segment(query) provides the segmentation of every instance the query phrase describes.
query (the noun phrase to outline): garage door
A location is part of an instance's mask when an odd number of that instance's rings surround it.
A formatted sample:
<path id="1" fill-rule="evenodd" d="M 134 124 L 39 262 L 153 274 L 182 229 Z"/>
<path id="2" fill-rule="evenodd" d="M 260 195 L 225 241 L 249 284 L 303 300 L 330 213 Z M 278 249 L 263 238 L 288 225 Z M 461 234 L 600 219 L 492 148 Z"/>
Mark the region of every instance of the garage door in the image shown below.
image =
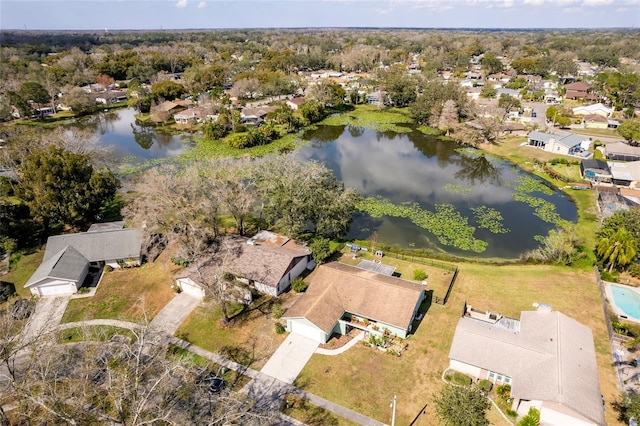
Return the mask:
<path id="1" fill-rule="evenodd" d="M 291 321 L 291 332 L 307 337 L 313 340 L 321 343 L 325 343 L 325 334 L 320 330 L 314 326 L 305 324 L 297 321 Z"/>
<path id="2" fill-rule="evenodd" d="M 43 286 L 39 288 L 39 292 L 41 296 L 51 296 L 67 294 L 72 294 L 71 287 L 70 289 L 70 284 L 60 284 L 62 285 Z"/>
<path id="3" fill-rule="evenodd" d="M 180 287 L 183 292 L 191 296 L 196 297 L 202 299 L 204 296 L 204 290 L 198 286 L 189 282 L 190 280 L 179 279 L 178 282 Z"/>

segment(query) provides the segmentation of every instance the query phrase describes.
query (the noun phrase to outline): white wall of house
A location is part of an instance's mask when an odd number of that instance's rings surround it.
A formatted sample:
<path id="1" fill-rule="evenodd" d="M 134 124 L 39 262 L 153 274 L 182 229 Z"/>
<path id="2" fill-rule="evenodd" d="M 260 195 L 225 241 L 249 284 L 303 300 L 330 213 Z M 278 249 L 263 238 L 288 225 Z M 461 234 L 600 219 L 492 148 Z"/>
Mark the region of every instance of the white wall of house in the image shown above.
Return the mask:
<path id="1" fill-rule="evenodd" d="M 51 278 L 45 278 L 35 286 L 30 288 L 32 294 L 39 296 L 49 296 L 68 295 L 75 294 L 82 281 L 78 282 L 70 280 L 66 280 Z M 86 270 L 82 278 L 86 277 Z"/>
<path id="2" fill-rule="evenodd" d="M 287 327 L 286 327 L 289 332 L 301 335 L 320 343 L 326 343 L 326 342 L 330 336 L 326 334 L 312 323 L 304 318 L 291 318 L 287 320 Z"/>
<path id="3" fill-rule="evenodd" d="M 104 261 L 104 265 L 110 266 L 115 269 L 120 268 L 120 264 L 117 262 L 123 262 L 128 266 L 140 266 L 141 262 L 140 257 L 134 257 L 136 258 L 118 259 L 109 259 Z"/>
<path id="4" fill-rule="evenodd" d="M 544 150 L 550 152 L 558 154 L 567 155 L 569 155 L 569 148 L 559 143 L 554 139 L 553 139 L 547 143 L 544 148 Z"/>
<path id="5" fill-rule="evenodd" d="M 202 299 L 205 295 L 205 290 L 201 287 L 190 278 L 180 278 L 176 280 L 176 284 L 180 290 L 187 294 Z"/>
<path id="6" fill-rule="evenodd" d="M 277 296 L 278 295 L 277 290 L 277 288 L 272 286 L 255 281 L 254 280 L 253 285 L 258 292 L 269 295 L 273 296 Z"/>
<path id="7" fill-rule="evenodd" d="M 291 281 L 300 275 L 305 269 L 308 263 L 308 256 L 306 256 L 301 258 L 295 266 L 286 274 L 282 278 L 278 284 L 277 295 L 278 295 L 285 291 L 290 287 Z"/>
<path id="8" fill-rule="evenodd" d="M 467 374 L 471 376 L 476 378 L 480 378 L 482 370 L 481 368 L 468 364 L 455 360 L 450 360 L 449 368 L 462 373 Z"/>

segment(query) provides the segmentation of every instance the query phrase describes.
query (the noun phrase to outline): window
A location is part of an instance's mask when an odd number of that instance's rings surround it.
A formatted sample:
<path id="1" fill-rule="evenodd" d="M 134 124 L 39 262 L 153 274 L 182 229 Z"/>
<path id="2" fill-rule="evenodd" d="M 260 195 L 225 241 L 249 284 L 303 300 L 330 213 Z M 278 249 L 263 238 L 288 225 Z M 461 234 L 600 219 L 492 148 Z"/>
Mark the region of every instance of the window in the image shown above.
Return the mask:
<path id="1" fill-rule="evenodd" d="M 497 381 L 502 382 L 504 378 L 503 375 L 499 374 L 497 377 Z"/>
<path id="2" fill-rule="evenodd" d="M 491 380 L 495 379 L 495 373 L 491 371 L 490 373 L 489 371 L 488 379 Z"/>
<path id="3" fill-rule="evenodd" d="M 505 378 L 504 383 L 507 384 L 511 384 L 511 379 L 510 377 L 506 377 L 505 375 Z"/>

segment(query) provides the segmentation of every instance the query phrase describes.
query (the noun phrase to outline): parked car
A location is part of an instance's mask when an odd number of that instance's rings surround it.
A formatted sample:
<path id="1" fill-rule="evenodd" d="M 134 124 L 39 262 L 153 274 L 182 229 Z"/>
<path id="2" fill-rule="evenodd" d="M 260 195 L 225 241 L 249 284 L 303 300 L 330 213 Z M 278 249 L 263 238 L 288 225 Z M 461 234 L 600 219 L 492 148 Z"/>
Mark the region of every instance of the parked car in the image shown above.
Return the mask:
<path id="1" fill-rule="evenodd" d="M 201 384 L 207 387 L 207 390 L 212 393 L 216 393 L 221 391 L 226 385 L 224 380 L 214 373 L 206 371 L 200 374 L 196 379 L 196 384 Z"/>

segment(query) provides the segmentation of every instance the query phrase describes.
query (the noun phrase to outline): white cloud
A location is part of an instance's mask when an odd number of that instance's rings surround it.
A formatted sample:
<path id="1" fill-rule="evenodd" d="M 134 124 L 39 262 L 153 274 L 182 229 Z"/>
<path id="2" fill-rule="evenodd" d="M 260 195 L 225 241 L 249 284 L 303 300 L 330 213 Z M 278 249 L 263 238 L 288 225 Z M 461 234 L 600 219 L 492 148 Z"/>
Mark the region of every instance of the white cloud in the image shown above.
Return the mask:
<path id="1" fill-rule="evenodd" d="M 175 6 L 178 8 L 185 8 L 187 5 L 187 0 L 178 0 L 178 1 Z"/>
<path id="2" fill-rule="evenodd" d="M 206 0 L 205 2 L 204 0 L 199 2 L 197 7 L 201 9 L 206 7 Z"/>
<path id="3" fill-rule="evenodd" d="M 584 0 L 583 5 L 586 6 L 599 6 L 608 5 L 613 3 L 613 0 Z"/>
<path id="4" fill-rule="evenodd" d="M 544 4 L 544 0 L 524 0 L 524 4 L 528 4 L 534 6 L 541 6 Z"/>

